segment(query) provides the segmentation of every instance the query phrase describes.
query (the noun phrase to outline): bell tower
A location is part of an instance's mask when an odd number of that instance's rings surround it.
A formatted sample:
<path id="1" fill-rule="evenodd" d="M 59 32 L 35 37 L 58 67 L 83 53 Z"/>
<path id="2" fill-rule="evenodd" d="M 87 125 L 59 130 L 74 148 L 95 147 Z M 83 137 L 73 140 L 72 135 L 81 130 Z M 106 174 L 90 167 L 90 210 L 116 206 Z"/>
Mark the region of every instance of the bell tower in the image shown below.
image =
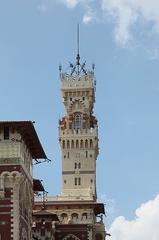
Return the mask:
<path id="1" fill-rule="evenodd" d="M 93 115 L 93 111 L 95 100 L 95 94 L 96 84 L 94 74 L 95 67 L 93 64 L 90 70 L 86 68 L 86 63 L 81 63 L 79 51 L 79 26 L 78 28 L 78 49 L 75 64 L 70 64 L 70 68 L 68 72 L 63 72 L 62 68 L 60 65 L 61 94 L 65 110 L 65 114 L 59 122 L 59 143 L 61 148 L 62 162 L 62 194 L 52 197 L 48 196 L 45 204 L 46 210 L 57 215 L 60 221 L 55 228 L 55 240 L 62 240 L 75 239 L 80 240 L 104 240 L 107 234 L 103 222 L 103 215 L 105 214 L 104 203 L 97 203 L 96 184 L 96 162 L 98 155 L 98 126 L 96 117 Z M 40 210 L 40 204 L 42 203 L 42 199 L 36 199 L 35 211 Z"/>
<path id="2" fill-rule="evenodd" d="M 93 107 L 95 100 L 95 86 L 94 75 L 93 71 L 86 71 L 83 66 L 77 64 L 77 68 L 79 65 L 82 71 L 78 72 L 74 68 L 71 74 L 61 73 L 61 78 L 62 86 L 61 90 L 64 106 L 65 106 L 66 114 L 63 118 L 59 123 L 59 139 L 61 148 L 62 156 L 62 167 L 63 187 L 62 194 L 65 195 L 79 196 L 85 199 L 96 199 L 96 161 L 98 154 L 98 130 L 97 121 L 93 114 Z"/>
<path id="3" fill-rule="evenodd" d="M 75 64 L 70 64 L 70 73 L 62 73 L 62 68 L 60 65 L 61 91 L 62 97 L 65 109 L 65 115 L 59 123 L 59 140 L 61 148 L 62 158 L 62 178 L 63 182 L 62 193 L 65 197 L 70 196 L 82 199 L 96 200 L 96 161 L 98 154 L 98 128 L 97 121 L 93 113 L 93 109 L 95 101 L 95 90 L 94 69 L 94 64 L 91 70 L 87 70 L 85 67 L 85 63 L 81 64 L 80 62 L 79 47 L 79 36 L 78 39 L 78 51 Z"/>

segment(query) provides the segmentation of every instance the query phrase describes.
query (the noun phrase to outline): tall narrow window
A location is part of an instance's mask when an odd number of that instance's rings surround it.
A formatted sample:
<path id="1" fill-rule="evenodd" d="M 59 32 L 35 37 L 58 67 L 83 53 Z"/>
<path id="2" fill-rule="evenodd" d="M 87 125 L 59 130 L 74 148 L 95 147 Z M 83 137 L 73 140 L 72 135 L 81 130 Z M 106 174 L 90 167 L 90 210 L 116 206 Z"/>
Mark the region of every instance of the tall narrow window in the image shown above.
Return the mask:
<path id="1" fill-rule="evenodd" d="M 93 148 L 93 142 L 91 138 L 90 141 L 90 148 Z"/>
<path id="2" fill-rule="evenodd" d="M 71 143 L 71 148 L 74 148 L 74 140 L 72 140 Z"/>
<path id="3" fill-rule="evenodd" d="M 65 148 L 65 141 L 63 139 L 62 146 L 64 150 Z"/>
<path id="4" fill-rule="evenodd" d="M 79 148 L 79 142 L 80 141 L 76 140 L 76 148 Z"/>
<path id="5" fill-rule="evenodd" d="M 86 159 L 88 156 L 88 151 L 86 151 Z"/>
<path id="6" fill-rule="evenodd" d="M 75 161 L 75 169 L 77 169 L 77 163 Z"/>
<path id="7" fill-rule="evenodd" d="M 81 140 L 80 143 L 80 148 L 83 148 L 83 140 Z"/>
<path id="8" fill-rule="evenodd" d="M 70 148 L 70 142 L 71 141 L 67 140 L 67 148 Z"/>
<path id="9" fill-rule="evenodd" d="M 9 127 L 4 127 L 4 140 L 8 140 L 9 138 Z"/>
<path id="10" fill-rule="evenodd" d="M 75 185 L 77 185 L 77 178 L 75 178 Z"/>
<path id="11" fill-rule="evenodd" d="M 77 129 L 81 129 L 81 118 L 80 114 L 76 114 L 74 118 L 74 128 Z"/>
<path id="12" fill-rule="evenodd" d="M 69 158 L 69 153 L 68 151 L 67 157 Z"/>
<path id="13" fill-rule="evenodd" d="M 81 163 L 78 163 L 78 167 L 80 170 L 81 166 Z"/>
<path id="14" fill-rule="evenodd" d="M 85 143 L 85 148 L 88 148 L 88 140 L 86 138 Z"/>

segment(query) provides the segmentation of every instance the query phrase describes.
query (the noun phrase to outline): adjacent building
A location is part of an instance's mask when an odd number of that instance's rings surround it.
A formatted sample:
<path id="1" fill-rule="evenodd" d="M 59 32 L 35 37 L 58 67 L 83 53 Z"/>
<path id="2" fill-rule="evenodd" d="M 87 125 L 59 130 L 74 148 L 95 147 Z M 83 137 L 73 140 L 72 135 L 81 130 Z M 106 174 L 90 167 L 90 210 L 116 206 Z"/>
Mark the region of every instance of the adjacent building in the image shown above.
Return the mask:
<path id="1" fill-rule="evenodd" d="M 31 121 L 4 121 L 0 123 L 0 240 L 32 240 L 32 218 L 33 196 L 33 179 L 32 177 L 33 159 L 45 159 L 47 158 L 35 130 L 34 125 Z"/>

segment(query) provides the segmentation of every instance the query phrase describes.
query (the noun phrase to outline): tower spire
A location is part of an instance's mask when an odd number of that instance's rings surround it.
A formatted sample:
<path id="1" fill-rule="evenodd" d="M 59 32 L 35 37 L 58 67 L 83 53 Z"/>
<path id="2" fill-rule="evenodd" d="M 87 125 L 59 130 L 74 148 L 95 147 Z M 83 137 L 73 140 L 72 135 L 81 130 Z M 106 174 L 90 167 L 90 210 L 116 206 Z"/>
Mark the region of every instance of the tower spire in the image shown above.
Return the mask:
<path id="1" fill-rule="evenodd" d="M 80 61 L 80 33 L 79 24 L 77 24 L 77 51 L 76 62 L 74 64 L 70 63 L 71 73 L 71 75 L 81 75 L 79 74 L 84 73 L 86 76 L 87 72 L 85 68 L 85 66 L 86 62 L 85 62 L 81 64 Z"/>
<path id="2" fill-rule="evenodd" d="M 79 50 L 80 52 L 79 47 L 80 42 L 78 41 L 80 41 L 79 36 L 79 24 L 77 24 L 77 57 L 76 58 L 77 62 L 76 63 L 78 67 L 78 76 L 79 74 L 80 59 L 80 55 Z"/>

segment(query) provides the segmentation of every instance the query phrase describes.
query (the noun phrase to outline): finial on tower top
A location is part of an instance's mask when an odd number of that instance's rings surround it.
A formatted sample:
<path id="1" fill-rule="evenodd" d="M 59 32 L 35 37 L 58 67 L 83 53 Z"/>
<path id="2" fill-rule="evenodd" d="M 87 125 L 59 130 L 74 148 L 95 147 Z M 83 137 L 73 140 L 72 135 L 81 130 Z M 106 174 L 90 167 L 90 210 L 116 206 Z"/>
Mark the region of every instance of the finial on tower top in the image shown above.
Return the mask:
<path id="1" fill-rule="evenodd" d="M 85 66 L 86 62 L 85 61 L 82 65 L 80 62 L 80 33 L 79 24 L 77 24 L 77 50 L 76 63 L 74 64 L 70 63 L 71 73 L 71 75 L 80 75 L 82 71 L 86 76 L 87 72 L 85 68 Z"/>

